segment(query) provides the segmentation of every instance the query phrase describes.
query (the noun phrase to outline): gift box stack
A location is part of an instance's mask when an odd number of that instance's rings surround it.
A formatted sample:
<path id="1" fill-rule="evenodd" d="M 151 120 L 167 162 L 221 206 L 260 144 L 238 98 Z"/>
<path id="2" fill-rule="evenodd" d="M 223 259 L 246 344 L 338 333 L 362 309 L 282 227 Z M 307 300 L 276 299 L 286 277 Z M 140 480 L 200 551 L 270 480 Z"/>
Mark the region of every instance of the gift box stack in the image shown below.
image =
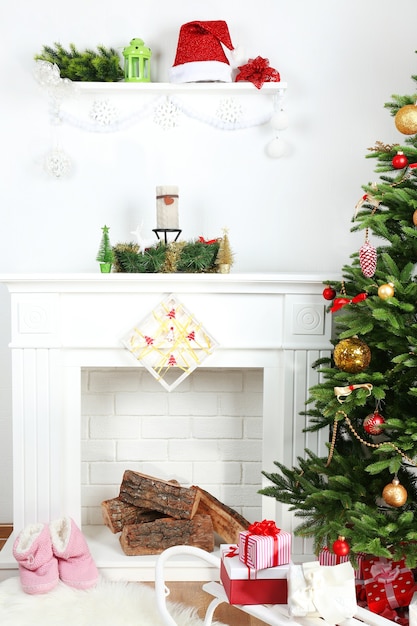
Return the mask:
<path id="1" fill-rule="evenodd" d="M 276 527 L 274 522 L 267 520 L 256 522 L 250 526 L 248 530 L 239 534 L 239 545 L 231 544 L 222 544 L 221 549 L 221 562 L 220 577 L 230 603 L 244 605 L 267 604 L 287 604 L 287 578 L 291 557 L 292 535 Z"/>

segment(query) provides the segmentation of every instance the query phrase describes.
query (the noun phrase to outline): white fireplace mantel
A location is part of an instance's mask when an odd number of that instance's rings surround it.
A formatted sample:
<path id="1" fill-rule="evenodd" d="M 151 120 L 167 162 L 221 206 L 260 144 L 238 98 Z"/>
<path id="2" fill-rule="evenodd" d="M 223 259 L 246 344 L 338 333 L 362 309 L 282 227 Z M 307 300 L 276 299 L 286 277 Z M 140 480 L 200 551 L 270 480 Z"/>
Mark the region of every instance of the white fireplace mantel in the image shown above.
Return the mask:
<path id="1" fill-rule="evenodd" d="M 66 513 L 81 524 L 80 464 L 81 367 L 135 367 L 140 365 L 123 346 L 121 340 L 132 327 L 146 317 L 163 298 L 172 293 L 194 314 L 218 343 L 218 347 L 204 362 L 204 367 L 260 367 L 264 372 L 263 427 L 262 465 L 266 471 L 273 470 L 274 459 L 290 465 L 304 442 L 293 429 L 288 415 L 295 411 L 294 398 L 297 385 L 297 354 L 318 356 L 330 349 L 331 317 L 326 311 L 327 304 L 322 295 L 323 276 L 296 274 L 96 274 L 18 274 L 0 275 L 0 282 L 6 285 L 10 293 L 12 327 L 11 332 L 13 415 L 13 524 L 16 532 L 27 524 L 39 520 L 51 520 Z M 125 557 L 116 544 L 100 549 L 98 537 L 112 535 L 99 527 L 95 536 L 86 529 L 97 564 L 110 577 L 152 581 L 154 560 L 143 557 Z M 201 580 L 206 577 L 200 568 L 173 562 L 171 580 Z M 291 525 L 291 516 L 271 498 L 264 498 L 262 513 L 265 518 L 274 518 Z M 17 567 L 11 554 L 12 537 L 0 554 L 0 578 L 9 576 Z"/>

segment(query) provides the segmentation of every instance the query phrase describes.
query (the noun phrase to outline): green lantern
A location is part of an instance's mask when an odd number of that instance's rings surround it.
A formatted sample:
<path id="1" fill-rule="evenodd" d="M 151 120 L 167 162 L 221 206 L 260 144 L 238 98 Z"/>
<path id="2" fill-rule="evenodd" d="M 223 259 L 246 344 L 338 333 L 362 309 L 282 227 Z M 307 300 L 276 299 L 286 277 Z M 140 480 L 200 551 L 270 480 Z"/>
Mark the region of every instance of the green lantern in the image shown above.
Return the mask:
<path id="1" fill-rule="evenodd" d="M 124 73 L 126 82 L 150 82 L 150 60 L 152 53 L 150 49 L 144 45 L 144 41 L 138 37 L 131 40 L 130 45 L 123 49 L 124 63 Z"/>

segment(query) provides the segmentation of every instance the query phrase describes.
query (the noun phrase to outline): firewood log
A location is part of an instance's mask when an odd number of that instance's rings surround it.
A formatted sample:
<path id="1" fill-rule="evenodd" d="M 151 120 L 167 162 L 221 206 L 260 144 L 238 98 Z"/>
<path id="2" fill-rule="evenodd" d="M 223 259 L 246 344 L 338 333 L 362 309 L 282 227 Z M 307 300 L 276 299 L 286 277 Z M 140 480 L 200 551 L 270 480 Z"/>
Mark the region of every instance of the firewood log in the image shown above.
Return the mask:
<path id="1" fill-rule="evenodd" d="M 228 506 L 222 503 L 211 494 L 199 487 L 196 487 L 198 494 L 199 502 L 197 512 L 199 514 L 207 514 L 211 517 L 214 531 L 221 537 L 225 543 L 232 544 L 239 542 L 239 533 L 248 529 L 250 522 L 248 521 L 236 511 Z"/>
<path id="2" fill-rule="evenodd" d="M 129 556 L 153 554 L 159 554 L 169 547 L 177 545 L 187 545 L 201 548 L 209 552 L 214 551 L 214 538 L 212 522 L 210 516 L 197 514 L 190 520 L 167 518 L 158 519 L 154 521 L 124 526 L 123 530 L 120 536 L 120 543 L 124 553 Z"/>
<path id="3" fill-rule="evenodd" d="M 104 524 L 115 534 L 122 531 L 123 527 L 128 524 L 132 524 L 151 521 L 159 518 L 163 516 L 163 513 L 156 511 L 151 511 L 147 509 L 137 507 L 126 503 L 118 497 L 112 499 L 106 500 L 101 503 L 102 516 Z"/>
<path id="4" fill-rule="evenodd" d="M 120 488 L 119 498 L 126 503 L 138 507 L 161 512 L 171 517 L 179 519 L 192 519 L 198 509 L 197 487 L 183 487 L 171 481 L 167 481 L 129 470 L 125 470 Z"/>

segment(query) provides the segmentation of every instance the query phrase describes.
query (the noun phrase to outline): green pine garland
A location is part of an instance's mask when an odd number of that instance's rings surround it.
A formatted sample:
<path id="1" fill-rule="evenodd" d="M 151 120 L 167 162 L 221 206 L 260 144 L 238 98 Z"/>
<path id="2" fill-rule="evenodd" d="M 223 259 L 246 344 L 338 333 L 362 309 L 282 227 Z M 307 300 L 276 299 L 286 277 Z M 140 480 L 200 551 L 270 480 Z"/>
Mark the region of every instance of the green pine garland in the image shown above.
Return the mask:
<path id="1" fill-rule="evenodd" d="M 97 51 L 91 49 L 87 49 L 83 52 L 79 52 L 72 42 L 67 50 L 59 43 L 55 43 L 53 47 L 44 45 L 40 54 L 35 55 L 35 60 L 40 60 L 47 61 L 58 66 L 61 78 L 67 78 L 73 81 L 98 82 L 116 82 L 124 79 L 124 72 L 120 64 L 121 59 L 116 49 L 112 48 L 107 48 L 102 45 L 97 46 Z"/>
<path id="2" fill-rule="evenodd" d="M 169 273 L 173 272 L 190 273 L 204 273 L 217 272 L 216 260 L 219 249 L 219 242 L 208 244 L 198 241 L 165 244 L 161 242 L 149 248 L 142 255 L 137 244 L 133 243 L 127 243 L 117 244 L 113 249 L 115 259 L 114 268 L 116 272 L 129 273 Z"/>

